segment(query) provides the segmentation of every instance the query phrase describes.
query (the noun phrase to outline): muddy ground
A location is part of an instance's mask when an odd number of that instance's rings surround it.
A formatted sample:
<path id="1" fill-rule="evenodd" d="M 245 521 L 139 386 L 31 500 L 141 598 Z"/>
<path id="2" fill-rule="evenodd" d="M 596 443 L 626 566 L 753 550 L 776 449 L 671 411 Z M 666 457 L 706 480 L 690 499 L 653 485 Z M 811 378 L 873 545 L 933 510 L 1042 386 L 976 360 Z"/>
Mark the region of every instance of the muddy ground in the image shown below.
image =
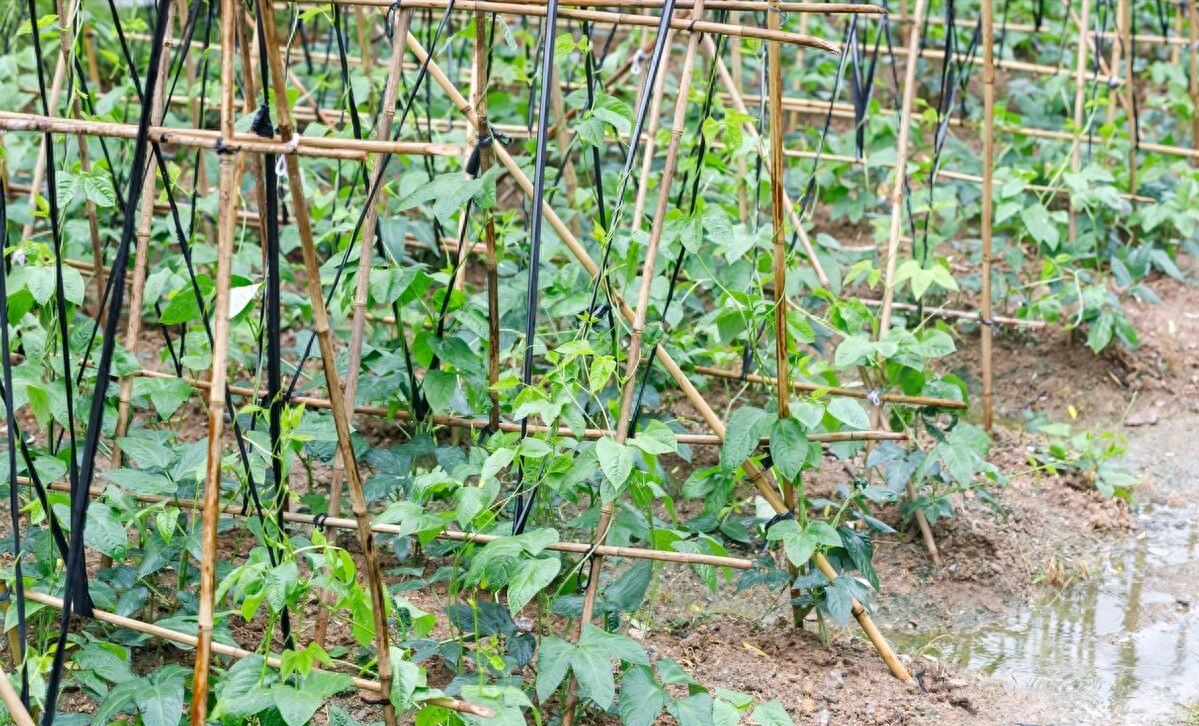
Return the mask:
<path id="1" fill-rule="evenodd" d="M 904 534 L 876 539 L 876 564 L 883 587 L 875 603 L 875 617 L 919 682 L 907 687 L 892 678 L 857 628 L 840 629 L 825 648 L 812 628 L 800 633 L 789 625 L 790 609 L 780 597 L 758 592 L 709 591 L 685 571 L 665 571 L 652 618 L 661 625 L 645 638 L 659 655 L 678 659 L 701 681 L 781 700 L 798 724 L 981 726 L 1199 724 L 1199 640 L 1190 633 L 1199 629 L 1199 527 L 1199 464 L 1193 436 L 1199 421 L 1199 288 L 1163 277 L 1151 285 L 1162 301 L 1156 304 L 1129 303 L 1127 311 L 1142 335 L 1138 351 L 1113 350 L 1096 357 L 1079 341 L 1059 331 L 1002 330 L 995 344 L 997 428 L 991 459 L 1008 474 L 1008 485 L 992 490 L 1000 510 L 969 500 L 957 517 L 934 525 L 944 564 L 935 569 L 919 538 Z M 1132 504 L 1101 496 L 1079 478 L 1037 470 L 1030 457 L 1044 439 L 1025 430 L 1035 420 L 1072 423 L 1074 430 L 1111 430 L 1129 437 L 1126 465 L 1139 477 Z M 977 390 L 976 336 L 964 335 L 954 367 Z"/>

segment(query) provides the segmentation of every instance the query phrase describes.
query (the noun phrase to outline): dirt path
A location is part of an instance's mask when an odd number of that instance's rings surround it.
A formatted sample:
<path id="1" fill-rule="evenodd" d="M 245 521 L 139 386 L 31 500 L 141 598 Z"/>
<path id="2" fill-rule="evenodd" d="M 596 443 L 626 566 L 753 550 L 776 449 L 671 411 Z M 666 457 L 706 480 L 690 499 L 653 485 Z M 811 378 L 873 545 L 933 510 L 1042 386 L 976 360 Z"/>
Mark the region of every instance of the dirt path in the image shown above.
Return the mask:
<path id="1" fill-rule="evenodd" d="M 876 540 L 876 564 L 884 589 L 875 603 L 876 617 L 921 682 L 909 688 L 891 678 L 856 629 L 838 630 L 826 649 L 813 632 L 793 630 L 784 599 L 760 589 L 737 593 L 731 585 L 711 593 L 686 570 L 664 570 L 646 626 L 646 643 L 659 656 L 675 658 L 703 682 L 781 701 L 799 725 L 1057 726 L 1199 724 L 1199 454 L 1194 433 L 1199 427 L 1199 290 L 1194 285 L 1161 278 L 1151 285 L 1162 302 L 1127 306 L 1143 340 L 1137 352 L 1114 350 L 1095 357 L 1081 342 L 1068 343 L 1060 332 L 1030 335 L 1005 330 L 997 344 L 997 397 L 1001 421 L 991 458 L 1009 477 L 1009 485 L 994 492 L 1001 514 L 974 500 L 955 518 L 936 523 L 945 565 L 935 572 L 918 540 L 903 534 Z M 1023 432 L 1040 421 L 1070 422 L 1075 431 L 1110 429 L 1129 437 L 1126 463 L 1139 478 L 1133 507 L 1100 495 L 1074 478 L 1037 471 L 1028 462 L 1043 439 Z M 975 339 L 964 335 L 954 371 L 976 386 Z"/>

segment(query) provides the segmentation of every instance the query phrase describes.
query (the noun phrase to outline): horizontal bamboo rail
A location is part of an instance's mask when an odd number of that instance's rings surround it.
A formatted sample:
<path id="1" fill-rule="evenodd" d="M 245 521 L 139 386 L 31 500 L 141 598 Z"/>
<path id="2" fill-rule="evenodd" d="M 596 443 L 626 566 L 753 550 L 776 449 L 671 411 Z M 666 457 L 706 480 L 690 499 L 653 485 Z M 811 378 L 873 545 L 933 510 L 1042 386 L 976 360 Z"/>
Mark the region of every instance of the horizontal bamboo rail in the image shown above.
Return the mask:
<path id="1" fill-rule="evenodd" d="M 160 126 L 150 128 L 150 140 L 163 144 L 174 144 L 218 150 L 241 151 L 262 153 L 362 160 L 370 153 L 463 157 L 463 148 L 453 144 L 404 141 L 365 140 L 299 136 L 289 143 L 265 139 L 252 134 L 242 133 L 236 134 L 232 143 L 222 143 L 219 131 L 203 129 L 180 129 Z M 132 139 L 137 136 L 137 125 L 109 122 L 43 116 L 18 112 L 0 111 L 0 130 L 17 131 L 30 131 L 88 135 Z"/>
<path id="2" fill-rule="evenodd" d="M 760 12 L 770 10 L 785 13 L 805 13 L 826 15 L 843 14 L 858 14 L 883 15 L 887 13 L 885 7 L 867 3 L 766 2 L 761 0 L 705 0 L 702 10 L 737 10 L 751 12 Z M 561 8 L 604 8 L 660 10 L 665 6 L 663 0 L 558 0 Z M 376 7 L 385 8 L 388 4 L 375 0 L 336 0 L 337 4 L 343 5 Z M 542 7 L 547 6 L 547 0 L 510 0 L 506 4 L 517 6 Z M 694 0 L 679 0 L 673 4 L 676 10 L 693 10 L 696 4 Z M 423 7 L 412 0 L 404 0 L 404 7 Z M 315 0 L 298 0 L 300 4 L 328 4 Z M 468 8 L 461 2 L 455 2 L 455 8 L 462 9 Z"/>
<path id="3" fill-rule="evenodd" d="M 95 608 L 92 616 L 96 620 L 130 630 L 184 645 L 194 647 L 198 640 L 196 636 Z M 484 718 L 491 718 L 496 714 L 490 708 L 449 697 L 430 699 L 427 703 L 458 712 L 471 714 Z M 211 645 L 212 652 L 239 660 L 258 653 L 214 641 Z M 59 609 L 63 609 L 63 599 L 35 591 L 26 590 L 25 600 Z M 358 689 L 382 694 L 381 684 L 377 681 L 352 676 L 352 683 Z M 267 665 L 276 669 L 281 668 L 281 657 L 269 653 L 265 658 Z M 314 670 L 332 672 L 314 665 Z"/>
<path id="4" fill-rule="evenodd" d="M 857 441 L 906 440 L 906 435 L 901 432 L 879 431 L 842 431 L 814 433 L 807 436 L 810 441 L 825 443 Z M 427 419 L 434 424 L 455 428 L 482 430 L 490 427 L 489 419 L 476 419 L 443 415 L 431 415 Z M 385 407 L 359 404 L 354 407 L 355 413 L 402 421 L 411 421 L 414 417 L 409 411 L 391 411 Z M 682 433 L 675 435 L 679 444 L 717 446 L 722 445 L 722 439 L 714 434 Z M 141 369 L 132 375 L 140 377 L 181 380 L 196 388 L 207 390 L 209 383 L 196 379 L 182 378 L 170 373 Z M 579 437 L 578 433 L 566 426 L 552 427 L 531 424 L 525 429 L 530 433 L 546 434 L 551 433 L 562 436 Z M 329 399 L 304 396 L 293 396 L 291 401 L 316 409 L 331 409 Z M 611 429 L 585 428 L 580 437 L 586 441 L 615 436 Z M 251 388 L 231 385 L 227 389 L 232 396 L 255 397 L 260 395 Z M 500 430 L 507 432 L 519 432 L 523 429 L 520 423 L 500 422 Z M 763 437 L 762 442 L 767 442 L 769 437 Z"/>
<path id="5" fill-rule="evenodd" d="M 741 570 L 751 569 L 754 561 L 742 558 L 642 548 L 604 545 L 593 550 L 590 543 L 559 541 L 546 546 L 547 550 L 575 554 L 598 554 L 602 556 L 658 561 L 677 564 L 725 567 Z M 356 520 L 339 517 L 323 517 L 299 512 L 283 511 L 283 521 L 293 524 L 352 530 L 357 528 Z M 196 500 L 123 491 L 123 494 L 148 504 L 167 504 L 188 510 L 202 510 L 202 502 Z M 502 538 L 494 535 L 447 530 L 436 534 L 438 539 L 479 544 L 485 544 Z M 404 534 L 401 526 L 383 523 L 372 523 L 371 529 L 375 534 L 394 535 Z M 222 513 L 240 518 L 253 515 L 243 514 L 240 507 L 228 506 L 221 509 Z M 54 491 L 70 492 L 69 484 L 57 480 L 47 485 Z M 105 491 L 102 487 L 92 487 L 91 496 L 100 496 Z M 28 478 L 18 476 L 18 482 L 29 483 Z"/>
<path id="6" fill-rule="evenodd" d="M 977 321 L 981 320 L 979 312 L 958 310 L 941 306 L 926 306 L 922 309 L 915 305 L 910 303 L 893 302 L 891 306 L 896 309 L 913 312 L 919 311 L 928 316 L 961 319 Z M 1039 329 L 1045 328 L 1049 325 L 1046 321 L 1015 318 L 1001 315 L 992 315 L 992 323 L 1009 326 Z M 881 307 L 883 301 L 871 299 L 861 298 L 858 300 L 869 307 Z"/>
<path id="7" fill-rule="evenodd" d="M 680 18 L 670 20 L 670 27 L 675 30 L 772 41 L 817 49 L 839 54 L 841 49 L 838 44 L 805 34 L 702 20 L 695 21 Z M 660 23 L 656 16 L 580 9 L 560 8 L 557 14 L 559 18 L 613 25 L 656 28 Z M 546 15 L 548 6 L 516 2 L 495 2 L 488 0 L 454 0 L 453 6 L 456 10 L 541 17 Z M 403 5 L 407 8 L 445 9 L 451 0 L 404 0 Z M 335 0 L 335 4 L 383 8 L 390 8 L 393 3 L 389 0 Z M 879 14 L 883 10 L 877 6 L 846 4 L 829 7 L 839 7 L 841 13 L 858 13 Z M 301 4 L 328 4 L 328 0 L 301 0 Z"/>
<path id="8" fill-rule="evenodd" d="M 1186 46 L 1189 42 L 1185 36 L 1163 36 L 1159 34 L 1143 34 L 1137 33 L 1134 41 L 1139 44 L 1154 45 L 1171 45 Z M 1032 34 L 1039 33 L 1043 35 L 1050 33 L 1044 26 L 1039 32 L 1035 25 L 1027 23 L 1005 23 L 998 29 L 1006 32 L 1022 34 Z M 1091 37 L 1099 36 L 1102 40 L 1120 40 L 1120 33 L 1113 31 L 1103 31 L 1098 33 L 1087 31 Z M 965 28 L 974 28 L 977 22 L 970 19 L 959 18 L 954 21 L 954 27 Z M 891 22 L 910 22 L 910 16 L 900 13 L 894 13 L 889 15 Z M 924 22 L 934 25 L 945 26 L 945 20 L 941 17 L 924 18 Z M 1074 30 L 1071 35 L 1077 34 Z"/>
<path id="9" fill-rule="evenodd" d="M 925 406 L 953 409 L 964 409 L 969 406 L 964 402 L 950 399 L 889 393 L 882 393 L 878 397 L 881 401 L 906 405 Z M 859 399 L 869 399 L 870 392 L 860 389 L 828 386 L 802 381 L 791 381 L 791 387 L 795 390 L 809 392 L 823 391 L 829 395 Z M 702 375 L 734 380 L 744 380 L 760 384 L 774 386 L 776 381 L 756 374 L 750 373 L 744 374 L 719 368 L 706 366 L 696 366 L 695 371 Z"/>

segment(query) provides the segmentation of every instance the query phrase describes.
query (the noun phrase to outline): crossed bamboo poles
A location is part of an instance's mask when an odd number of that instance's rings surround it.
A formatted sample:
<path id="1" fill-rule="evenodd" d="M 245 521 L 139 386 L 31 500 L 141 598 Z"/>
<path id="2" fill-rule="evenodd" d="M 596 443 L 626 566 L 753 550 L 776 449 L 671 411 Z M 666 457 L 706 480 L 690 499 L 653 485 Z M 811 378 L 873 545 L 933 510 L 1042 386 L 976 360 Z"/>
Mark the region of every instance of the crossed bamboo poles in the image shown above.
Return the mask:
<path id="1" fill-rule="evenodd" d="M 223 652 L 211 642 L 212 631 L 216 520 L 220 513 L 220 447 L 227 376 L 229 286 L 234 226 L 237 219 L 237 170 L 242 152 L 259 153 L 267 149 L 239 142 L 233 131 L 233 56 L 228 54 L 222 56 L 221 130 L 211 146 L 220 149 L 220 207 L 215 331 L 209 402 L 209 455 L 203 504 L 203 550 L 201 585 L 200 626 L 195 642 L 197 648 L 195 694 L 192 706 L 192 723 L 203 722 L 208 669 L 212 652 Z M 354 400 L 343 392 L 332 360 L 333 354 L 320 286 L 314 246 L 295 153 L 284 153 L 293 192 L 317 334 L 344 468 L 354 508 L 355 522 L 367 561 L 367 573 L 375 603 L 377 645 L 379 649 L 379 688 L 389 691 L 385 621 L 377 565 L 373 560 L 372 529 L 366 516 L 359 475 L 349 448 L 348 405 Z M 268 2 L 259 7 L 268 42 L 269 56 L 278 105 L 281 143 L 287 150 L 296 150 L 279 55 L 272 8 Z M 784 208 L 781 199 L 782 150 L 780 121 L 774 120 L 771 132 L 772 168 L 778 171 L 773 187 L 776 242 L 775 277 L 778 291 L 784 289 L 785 255 L 781 252 Z M 616 297 L 622 316 L 632 319 L 637 354 L 630 356 L 629 370 L 634 374 L 639 364 L 639 344 L 648 305 L 648 287 L 653 271 L 653 254 L 648 254 L 636 311 Z M 718 438 L 723 438 L 724 426 L 666 352 L 658 347 L 654 353 L 708 422 Z M 854 614 L 896 675 L 906 679 L 907 675 L 860 605 L 855 603 Z M 542 213 L 592 275 L 598 273 L 595 263 L 548 205 L 543 206 Z M 433 61 L 428 61 L 431 74 L 475 126 L 478 134 L 486 133 L 486 127 Z M 781 512 L 795 503 L 781 501 L 768 474 L 746 464 L 746 471 L 772 506 Z M 676 160 L 687 98 L 684 92 L 678 100 L 668 160 Z M 777 336 L 782 364 L 778 373 L 779 397 L 784 401 L 789 387 L 786 374 L 786 333 Z M 496 156 L 523 188 L 530 183 L 507 151 L 498 146 Z M 601 557 L 611 551 L 602 544 L 605 528 L 600 528 L 592 553 L 593 581 L 597 583 Z M 625 390 L 616 436 L 627 435 L 632 386 Z M 660 239 L 668 194 L 660 194 L 650 240 Z M 684 72 L 689 75 L 701 35 L 691 32 Z M 234 47 L 234 22 L 222 23 L 224 48 Z M 819 554 L 813 563 L 832 580 L 838 576 Z M 408 44 L 422 61 L 424 50 L 414 36 L 407 34 Z M 222 0 L 222 15 L 227 19 L 235 17 L 232 0 Z M 786 303 L 780 299 L 776 321 L 785 320 Z M 777 73 L 779 39 L 771 40 Z M 664 175 L 667 190 L 674 164 L 667 162 L 671 172 Z M 702 11 L 702 2 L 696 2 L 695 15 Z"/>

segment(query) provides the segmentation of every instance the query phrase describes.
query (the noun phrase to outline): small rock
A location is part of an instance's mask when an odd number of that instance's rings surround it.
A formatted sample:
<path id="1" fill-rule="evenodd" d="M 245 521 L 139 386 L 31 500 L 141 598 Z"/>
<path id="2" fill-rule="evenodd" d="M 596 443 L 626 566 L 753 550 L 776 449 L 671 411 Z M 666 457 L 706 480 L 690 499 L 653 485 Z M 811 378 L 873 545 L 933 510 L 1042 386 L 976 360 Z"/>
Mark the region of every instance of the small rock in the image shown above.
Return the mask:
<path id="1" fill-rule="evenodd" d="M 1160 418 L 1160 407 L 1156 406 L 1151 406 L 1133 412 L 1125 419 L 1124 424 L 1130 427 L 1151 426 L 1157 424 Z"/>
<path id="2" fill-rule="evenodd" d="M 831 715 L 830 710 L 824 709 L 816 716 L 815 723 L 819 726 L 828 726 L 831 720 Z"/>

